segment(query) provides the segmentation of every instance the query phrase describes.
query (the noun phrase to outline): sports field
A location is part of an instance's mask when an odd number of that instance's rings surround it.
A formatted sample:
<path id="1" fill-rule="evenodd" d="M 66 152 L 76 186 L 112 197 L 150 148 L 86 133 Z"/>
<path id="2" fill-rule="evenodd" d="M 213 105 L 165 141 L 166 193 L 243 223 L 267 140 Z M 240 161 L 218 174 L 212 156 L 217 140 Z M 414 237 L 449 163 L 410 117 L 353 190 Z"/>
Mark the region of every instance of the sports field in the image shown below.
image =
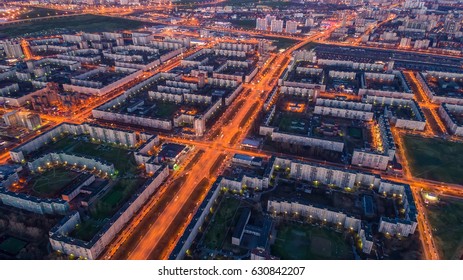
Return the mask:
<path id="1" fill-rule="evenodd" d="M 39 196 L 47 197 L 54 196 L 67 186 L 69 183 L 79 176 L 79 173 L 74 171 L 68 170 L 62 167 L 58 167 L 49 169 L 42 173 L 37 174 L 33 178 L 28 184 L 33 191 Z"/>
<path id="2" fill-rule="evenodd" d="M 463 153 L 463 143 L 452 142 L 434 138 L 425 138 L 411 135 L 407 135 L 403 138 L 406 149 L 405 151 L 413 176 L 421 178 L 444 182 L 462 184 L 463 182 L 463 160 L 461 160 L 461 156 Z"/>
<path id="3" fill-rule="evenodd" d="M 463 254 L 463 200 L 444 197 L 440 197 L 440 203 L 431 205 L 427 208 L 429 221 L 432 227 L 434 240 L 437 246 L 442 259 L 460 259 Z"/>
<path id="4" fill-rule="evenodd" d="M 278 228 L 275 244 L 274 244 L 271 249 L 272 254 L 286 260 L 320 260 L 343 259 L 353 259 L 353 253 L 351 247 L 343 238 L 341 234 L 334 231 L 316 226 L 296 224 L 285 223 Z"/>

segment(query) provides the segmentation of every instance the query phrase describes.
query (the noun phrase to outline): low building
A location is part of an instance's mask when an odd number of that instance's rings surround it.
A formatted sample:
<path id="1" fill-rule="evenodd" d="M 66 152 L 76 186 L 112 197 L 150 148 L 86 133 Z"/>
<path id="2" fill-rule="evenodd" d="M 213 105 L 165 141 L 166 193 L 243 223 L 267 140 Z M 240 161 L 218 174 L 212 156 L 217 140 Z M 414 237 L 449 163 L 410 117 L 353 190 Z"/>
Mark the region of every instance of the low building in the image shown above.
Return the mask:
<path id="1" fill-rule="evenodd" d="M 269 252 L 260 248 L 256 248 L 252 250 L 251 249 L 251 254 L 250 259 L 253 260 L 279 260 L 279 258 L 271 255 Z"/>
<path id="2" fill-rule="evenodd" d="M 246 165 L 255 166 L 262 166 L 262 158 L 258 157 L 249 156 L 244 154 L 235 154 L 233 158 L 232 157 L 232 162 Z"/>
<path id="3" fill-rule="evenodd" d="M 237 223 L 235 226 L 232 236 L 231 243 L 238 246 L 241 244 L 241 240 L 243 237 L 245 230 L 247 224 L 248 224 L 251 214 L 251 212 L 249 208 L 244 208 L 241 213 Z"/>

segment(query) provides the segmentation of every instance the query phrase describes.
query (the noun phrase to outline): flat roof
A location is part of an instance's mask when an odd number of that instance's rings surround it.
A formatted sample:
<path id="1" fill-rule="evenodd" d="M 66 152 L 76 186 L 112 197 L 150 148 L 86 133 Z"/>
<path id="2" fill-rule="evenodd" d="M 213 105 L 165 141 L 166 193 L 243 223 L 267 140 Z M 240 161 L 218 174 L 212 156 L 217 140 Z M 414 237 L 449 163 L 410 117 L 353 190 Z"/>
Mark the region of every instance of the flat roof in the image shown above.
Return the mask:
<path id="1" fill-rule="evenodd" d="M 246 138 L 242 141 L 242 145 L 244 146 L 248 146 L 256 148 L 258 148 L 260 144 L 260 141 L 248 138 Z"/>
<path id="2" fill-rule="evenodd" d="M 158 152 L 158 157 L 165 158 L 176 158 L 187 146 L 182 144 L 170 143 L 166 143 L 164 144 L 163 144 L 161 149 L 159 153 Z"/>
<path id="3" fill-rule="evenodd" d="M 233 238 L 237 238 L 240 239 L 248 221 L 251 214 L 251 212 L 250 208 L 246 207 L 247 208 L 244 208 L 234 229 L 232 236 Z"/>

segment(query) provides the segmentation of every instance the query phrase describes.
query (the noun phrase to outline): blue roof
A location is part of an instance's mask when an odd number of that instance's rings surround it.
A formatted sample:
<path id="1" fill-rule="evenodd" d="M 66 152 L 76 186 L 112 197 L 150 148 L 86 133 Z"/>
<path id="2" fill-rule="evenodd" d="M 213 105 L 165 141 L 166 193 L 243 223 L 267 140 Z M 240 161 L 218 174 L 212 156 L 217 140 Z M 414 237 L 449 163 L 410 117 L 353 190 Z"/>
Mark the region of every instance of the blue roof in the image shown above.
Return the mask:
<path id="1" fill-rule="evenodd" d="M 242 145 L 245 145 L 254 147 L 258 147 L 260 143 L 259 141 L 247 138 L 243 140 Z"/>
<path id="2" fill-rule="evenodd" d="M 243 154 L 236 154 L 235 153 L 234 158 L 242 160 L 251 161 L 255 158 L 254 157 Z"/>

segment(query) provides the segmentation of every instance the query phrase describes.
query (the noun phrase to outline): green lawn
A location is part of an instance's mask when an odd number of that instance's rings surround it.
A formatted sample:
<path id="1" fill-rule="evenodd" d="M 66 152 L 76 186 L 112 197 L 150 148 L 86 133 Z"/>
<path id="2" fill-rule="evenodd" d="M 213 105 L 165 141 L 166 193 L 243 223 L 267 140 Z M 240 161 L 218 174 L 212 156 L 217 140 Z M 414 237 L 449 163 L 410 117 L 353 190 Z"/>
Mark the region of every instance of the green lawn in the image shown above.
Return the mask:
<path id="1" fill-rule="evenodd" d="M 351 247 L 343 238 L 341 234 L 331 230 L 309 225 L 291 224 L 288 223 L 283 225 L 278 229 L 275 243 L 270 250 L 272 254 L 281 258 L 281 259 L 308 260 L 343 259 L 353 259 L 353 253 Z"/>
<path id="2" fill-rule="evenodd" d="M 45 172 L 37 174 L 29 183 L 29 184 L 34 191 L 41 196 L 49 197 L 54 195 L 64 188 L 72 181 L 79 176 L 79 173 L 71 171 L 61 167 L 46 170 Z"/>
<path id="3" fill-rule="evenodd" d="M 434 138 L 424 138 L 410 135 L 406 135 L 403 140 L 406 148 L 405 152 L 410 165 L 413 176 L 421 178 L 451 183 L 463 184 L 463 160 L 461 160 L 461 156 L 463 153 L 463 143 L 452 142 Z"/>
<path id="4" fill-rule="evenodd" d="M 46 145 L 40 148 L 38 152 L 36 153 L 47 153 L 54 152 L 65 151 L 70 147 L 79 141 L 75 140 L 72 136 L 68 136 L 63 138 L 56 141 L 50 142 Z"/>
<path id="5" fill-rule="evenodd" d="M 291 133 L 301 134 L 305 134 L 307 130 L 306 129 L 307 120 L 306 120 L 300 116 L 302 115 L 285 113 L 283 114 L 282 114 L 280 119 L 277 125 L 278 125 L 280 131 Z"/>
<path id="6" fill-rule="evenodd" d="M 107 144 L 100 144 L 91 142 L 79 141 L 67 151 L 77 154 L 85 155 L 103 159 L 108 162 L 114 164 L 115 169 L 123 174 L 132 173 L 136 172 L 137 167 L 129 150 L 123 147 L 115 146 Z"/>
<path id="7" fill-rule="evenodd" d="M 137 29 L 151 24 L 132 20 L 93 15 L 81 15 L 83 16 L 78 16 L 62 18 L 49 19 L 33 22 L 25 22 L 20 24 L 0 27 L 0 37 L 33 36 L 55 33 L 63 33 L 65 32 L 70 33 L 83 31 L 86 32 L 100 32 Z"/>
<path id="8" fill-rule="evenodd" d="M 363 135 L 362 129 L 357 127 L 348 127 L 348 132 L 349 136 L 356 139 L 361 139 L 362 137 L 362 133 Z"/>
<path id="9" fill-rule="evenodd" d="M 263 0 L 258 2 L 258 4 L 268 6 L 274 8 L 287 8 L 290 6 L 301 6 L 302 4 L 289 1 L 281 1 L 271 0 L 265 1 L 267 0 Z M 227 0 L 224 2 L 220 3 L 220 5 L 230 5 L 234 6 L 247 5 L 251 3 L 257 4 L 255 0 Z M 181 0 L 184 1 L 188 1 L 186 0 Z"/>
<path id="10" fill-rule="evenodd" d="M 233 25 L 239 28 L 250 29 L 254 29 L 256 26 L 256 20 L 254 19 L 238 19 L 234 20 L 229 20 L 232 24 Z"/>
<path id="11" fill-rule="evenodd" d="M 218 209 L 210 223 L 204 238 L 204 245 L 211 249 L 215 249 L 220 247 L 226 237 L 230 227 L 232 227 L 237 210 L 240 204 L 239 199 L 226 197 L 221 202 Z"/>
<path id="12" fill-rule="evenodd" d="M 68 153 L 101 159 L 113 164 L 116 170 L 122 174 L 133 174 L 137 172 L 137 166 L 132 155 L 130 150 L 124 146 L 99 142 L 85 141 L 81 139 L 76 139 L 71 135 L 52 143 L 50 143 L 38 152 L 39 154 L 60 151 Z"/>
<path id="13" fill-rule="evenodd" d="M 86 241 L 90 241 L 93 237 L 101 228 L 105 223 L 106 219 L 111 218 L 134 193 L 140 187 L 148 180 L 142 177 L 134 179 L 122 178 L 99 200 L 95 204 L 90 207 L 90 213 L 89 218 L 77 226 L 70 234 L 70 236 Z"/>
<path id="14" fill-rule="evenodd" d="M 251 3 L 255 3 L 255 0 L 226 0 L 226 1 L 221 3 L 222 7 L 224 5 L 234 5 L 232 6 L 239 5 L 243 5 Z"/>
<path id="15" fill-rule="evenodd" d="M 168 102 L 161 103 L 163 102 L 157 104 L 155 110 L 155 114 L 157 117 L 164 118 L 171 118 L 173 115 L 178 109 L 178 105 L 174 103 Z"/>
<path id="16" fill-rule="evenodd" d="M 28 244 L 25 241 L 17 239 L 13 237 L 9 237 L 6 239 L 1 243 L 0 244 L 0 250 L 5 252 L 11 255 L 15 255 L 19 253 L 21 249 L 22 249 Z"/>
<path id="17" fill-rule="evenodd" d="M 463 255 L 463 200 L 444 198 L 440 197 L 440 203 L 436 205 L 429 205 L 428 215 L 429 221 L 433 229 L 433 236 L 436 244 L 439 249 L 440 255 L 442 259 L 460 259 L 461 255 Z"/>
<path id="18" fill-rule="evenodd" d="M 278 8 L 279 9 L 293 7 L 298 6 L 302 6 L 305 4 L 292 1 L 281 1 L 271 0 L 269 1 L 261 1 L 261 4 L 267 6 L 274 8 Z"/>
<path id="19" fill-rule="evenodd" d="M 108 218 L 115 214 L 118 209 L 133 195 L 133 193 L 147 181 L 147 179 L 140 177 L 135 179 L 125 178 L 119 179 L 115 185 L 93 206 L 92 205 L 91 216 L 96 219 L 103 219 Z"/>

